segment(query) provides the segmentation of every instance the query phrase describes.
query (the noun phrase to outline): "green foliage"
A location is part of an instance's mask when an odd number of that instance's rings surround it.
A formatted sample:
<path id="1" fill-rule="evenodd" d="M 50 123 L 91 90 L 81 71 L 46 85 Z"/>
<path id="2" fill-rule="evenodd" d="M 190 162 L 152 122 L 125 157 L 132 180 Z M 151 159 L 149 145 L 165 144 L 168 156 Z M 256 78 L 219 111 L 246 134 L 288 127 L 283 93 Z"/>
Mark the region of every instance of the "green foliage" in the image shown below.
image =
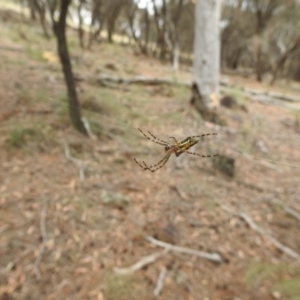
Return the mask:
<path id="1" fill-rule="evenodd" d="M 106 274 L 104 281 L 106 286 L 105 291 L 105 299 L 112 300 L 125 300 L 132 299 L 132 295 L 134 290 L 134 282 L 132 277 L 128 276 L 120 276 L 113 274 L 109 273 L 111 274 Z"/>
<path id="2" fill-rule="evenodd" d="M 100 122 L 94 121 L 96 120 L 93 120 L 89 121 L 89 124 L 91 128 L 92 133 L 98 137 L 102 137 L 104 134 L 104 129 Z"/>
<path id="3" fill-rule="evenodd" d="M 300 130 L 300 114 L 297 110 L 297 112 L 294 112 L 294 123 L 297 130 Z"/>
<path id="4" fill-rule="evenodd" d="M 284 299 L 296 300 L 300 300 L 300 276 L 296 276 L 294 275 L 298 270 L 287 265 L 282 263 L 276 265 L 268 263 L 257 263 L 250 266 L 246 272 L 245 277 L 245 281 L 248 286 L 251 286 L 256 288 L 261 285 L 268 281 L 271 282 L 273 289 L 280 292 L 285 295 Z M 281 273 L 289 273 L 292 278 L 284 279 L 280 278 Z"/>
<path id="5" fill-rule="evenodd" d="M 53 105 L 58 112 L 59 115 L 64 117 L 68 115 L 69 111 L 68 106 L 68 96 L 66 92 L 64 91 L 58 94 L 55 100 L 54 102 L 53 100 Z"/>
<path id="6" fill-rule="evenodd" d="M 9 130 L 8 137 L 7 141 L 10 146 L 14 148 L 20 148 L 28 150 L 37 149 L 42 151 L 46 149 L 50 146 L 52 146 L 57 143 L 52 133 L 52 127 L 44 123 L 37 123 L 30 126 L 16 125 Z"/>
<path id="7" fill-rule="evenodd" d="M 248 286 L 255 286 L 259 285 L 266 279 L 272 277 L 274 277 L 278 271 L 282 269 L 282 265 L 276 265 L 264 263 L 258 263 L 251 265 L 246 272 L 245 277 L 245 281 Z"/>
<path id="8" fill-rule="evenodd" d="M 275 285 L 276 289 L 286 295 L 289 295 L 291 300 L 300 300 L 300 276 L 295 278 L 286 280 Z"/>
<path id="9" fill-rule="evenodd" d="M 40 136 L 40 132 L 33 128 L 28 128 L 16 127 L 12 129 L 11 129 L 9 133 L 9 143 L 12 147 L 19 148 L 20 148 L 26 144 L 29 139 L 33 139 Z"/>
<path id="10" fill-rule="evenodd" d="M 35 48 L 29 45 L 26 48 L 26 52 L 29 58 L 30 58 L 36 61 L 41 62 L 45 62 L 45 60 L 43 56 L 43 52 L 39 49 L 35 49 Z"/>
<path id="11" fill-rule="evenodd" d="M 30 89 L 27 87 L 22 87 L 17 90 L 17 97 L 19 102 L 22 103 L 34 103 L 41 102 L 41 101 L 45 102 L 47 101 L 49 97 L 45 90 L 43 89 L 33 90 L 35 89 Z"/>
<path id="12" fill-rule="evenodd" d="M 11 129 L 9 135 L 9 144 L 14 147 L 20 147 L 24 143 L 25 137 L 25 131 L 20 128 L 13 128 L 15 129 Z"/>
<path id="13" fill-rule="evenodd" d="M 247 153 L 251 153 L 253 150 L 253 145 L 256 140 L 258 140 L 265 125 L 264 120 L 260 117 L 256 117 L 256 118 L 250 121 L 245 122 L 242 126 L 241 131 L 241 137 L 238 143 L 239 143 L 240 150 Z"/>

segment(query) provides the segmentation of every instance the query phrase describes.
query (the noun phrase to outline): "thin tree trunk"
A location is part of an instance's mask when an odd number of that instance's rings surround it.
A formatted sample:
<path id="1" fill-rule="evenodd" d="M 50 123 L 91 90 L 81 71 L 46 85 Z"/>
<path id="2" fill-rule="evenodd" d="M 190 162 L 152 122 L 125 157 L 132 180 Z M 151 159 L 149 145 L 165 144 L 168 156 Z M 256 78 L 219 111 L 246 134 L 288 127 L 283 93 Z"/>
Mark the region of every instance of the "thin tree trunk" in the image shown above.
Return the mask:
<path id="1" fill-rule="evenodd" d="M 45 37 L 49 39 L 50 37 L 50 35 L 48 31 L 47 25 L 46 14 L 45 3 L 41 1 L 39 3 L 39 0 L 32 0 L 34 4 L 35 8 L 38 12 L 39 13 L 40 21 Z"/>
<path id="2" fill-rule="evenodd" d="M 74 80 L 70 58 L 68 50 L 66 37 L 65 33 L 66 29 L 66 17 L 69 5 L 72 0 L 64 0 L 60 2 L 60 12 L 59 21 L 53 21 L 53 28 L 57 41 L 58 52 L 63 71 L 64 76 L 67 87 L 68 92 L 69 108 L 70 117 L 73 124 L 76 129 L 80 132 L 86 135 L 87 133 L 85 128 L 81 119 L 80 109 Z"/>
<path id="3" fill-rule="evenodd" d="M 148 52 L 149 37 L 150 33 L 150 21 L 148 12 L 147 7 L 144 12 L 144 16 L 145 30 L 145 36 L 144 41 L 145 39 L 144 44 L 145 54 L 149 53 Z"/>
<path id="4" fill-rule="evenodd" d="M 77 11 L 79 23 L 78 26 L 78 33 L 80 45 L 81 48 L 84 49 L 84 31 L 82 25 L 83 27 L 83 19 L 81 14 L 81 10 L 83 6 L 84 2 L 84 0 L 80 0 L 79 2 Z"/>
<path id="5" fill-rule="evenodd" d="M 263 72 L 262 67 L 262 51 L 261 46 L 259 43 L 256 53 L 256 64 L 255 68 L 256 72 L 256 80 L 260 82 L 262 81 L 262 76 Z"/>
<path id="6" fill-rule="evenodd" d="M 100 34 L 103 26 L 104 21 L 103 16 L 101 11 L 102 5 L 102 1 L 100 0 L 94 0 L 93 2 L 93 6 L 91 14 L 91 22 L 89 28 L 89 35 L 88 48 L 90 49 L 92 45 L 93 41 L 97 39 L 99 34 Z M 95 29 L 96 22 L 98 22 L 98 26 L 99 25 L 97 29 Z"/>
<path id="7" fill-rule="evenodd" d="M 286 52 L 282 54 L 278 61 L 277 62 L 276 66 L 273 72 L 273 76 L 271 82 L 271 84 L 272 86 L 277 78 L 279 72 L 282 71 L 283 68 L 289 56 L 297 50 L 300 46 L 300 35 L 298 35 L 290 44 Z"/>

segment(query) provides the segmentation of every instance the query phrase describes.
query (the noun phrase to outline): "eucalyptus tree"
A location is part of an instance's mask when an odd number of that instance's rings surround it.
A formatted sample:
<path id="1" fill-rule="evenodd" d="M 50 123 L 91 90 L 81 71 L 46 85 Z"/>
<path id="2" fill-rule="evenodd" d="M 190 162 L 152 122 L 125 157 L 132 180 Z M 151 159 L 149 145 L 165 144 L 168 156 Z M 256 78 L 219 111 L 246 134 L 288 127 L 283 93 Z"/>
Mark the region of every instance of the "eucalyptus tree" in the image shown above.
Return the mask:
<path id="1" fill-rule="evenodd" d="M 220 58 L 220 35 L 219 31 L 220 9 L 220 0 L 197 0 L 195 11 L 195 29 L 194 50 L 193 73 L 192 98 L 191 102 L 201 114 L 204 119 L 214 122 L 218 122 L 216 111 L 216 107 L 218 106 L 219 88 Z"/>

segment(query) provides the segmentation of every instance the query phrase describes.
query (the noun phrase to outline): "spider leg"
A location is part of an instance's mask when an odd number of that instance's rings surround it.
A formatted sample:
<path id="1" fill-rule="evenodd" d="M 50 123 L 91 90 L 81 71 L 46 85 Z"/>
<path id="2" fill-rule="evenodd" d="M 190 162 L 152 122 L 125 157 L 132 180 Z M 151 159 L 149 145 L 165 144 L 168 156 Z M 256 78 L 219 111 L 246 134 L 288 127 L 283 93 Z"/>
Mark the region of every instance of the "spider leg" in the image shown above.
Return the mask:
<path id="1" fill-rule="evenodd" d="M 145 166 L 144 170 L 145 169 L 146 171 L 146 169 L 152 172 L 154 172 L 159 169 L 163 167 L 165 165 L 169 158 L 172 153 L 173 152 L 168 152 L 160 162 L 156 164 L 149 167 L 148 167 L 144 161 L 143 162 Z M 152 167 L 158 167 L 154 169 L 152 169 L 150 168 L 154 168 Z"/>
<path id="2" fill-rule="evenodd" d="M 147 165 L 147 169 L 150 169 L 159 165 L 166 159 L 170 156 L 172 152 L 170 151 L 168 151 L 161 160 L 157 163 L 148 167 Z M 144 164 L 146 165 L 145 162 Z"/>
<path id="3" fill-rule="evenodd" d="M 156 143 L 161 145 L 166 146 L 167 143 L 163 141 L 156 138 L 149 132 L 151 136 L 153 136 L 156 140 L 154 140 L 150 138 L 139 128 L 137 129 L 149 140 Z M 157 139 L 159 141 L 156 141 Z"/>
<path id="4" fill-rule="evenodd" d="M 164 143 L 167 144 L 169 144 L 163 140 L 156 137 L 149 131 L 148 132 L 154 139 Z"/>
<path id="5" fill-rule="evenodd" d="M 195 155 L 205 158 L 218 156 L 218 154 L 208 155 L 204 155 L 193 152 L 188 151 L 184 151 L 187 153 L 193 155 Z"/>
<path id="6" fill-rule="evenodd" d="M 169 152 L 165 154 L 163 158 L 156 164 L 150 166 L 150 167 L 143 161 L 144 166 L 135 159 L 137 158 L 134 158 L 134 160 L 141 168 L 145 170 L 148 170 L 153 171 L 150 169 L 159 165 L 165 161 L 165 160 L 169 158 L 169 157 L 172 153 L 172 151 L 169 151 Z"/>
<path id="7" fill-rule="evenodd" d="M 170 137 L 168 138 L 174 139 L 176 143 L 178 143 L 177 139 L 174 137 Z"/>
<path id="8" fill-rule="evenodd" d="M 145 169 L 144 166 L 141 165 L 136 159 L 135 157 L 134 160 L 142 169 Z"/>
<path id="9" fill-rule="evenodd" d="M 200 138 L 205 136 L 216 135 L 218 134 L 216 133 L 209 133 L 200 135 L 192 136 L 192 138 L 195 137 L 199 137 Z"/>

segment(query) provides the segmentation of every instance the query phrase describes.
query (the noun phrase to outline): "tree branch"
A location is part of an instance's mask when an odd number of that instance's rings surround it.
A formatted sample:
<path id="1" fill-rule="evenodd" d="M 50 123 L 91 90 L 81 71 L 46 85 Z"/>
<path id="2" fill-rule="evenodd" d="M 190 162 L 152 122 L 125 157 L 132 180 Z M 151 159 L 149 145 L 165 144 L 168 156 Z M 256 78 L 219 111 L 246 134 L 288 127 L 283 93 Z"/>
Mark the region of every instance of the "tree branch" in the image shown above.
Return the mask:
<path id="1" fill-rule="evenodd" d="M 218 263 L 222 263 L 225 261 L 219 253 L 209 253 L 201 251 L 194 250 L 189 248 L 182 247 L 167 243 L 156 239 L 150 236 L 146 236 L 146 240 L 156 245 L 172 251 L 193 255 Z"/>
<path id="2" fill-rule="evenodd" d="M 242 212 L 234 212 L 227 207 L 223 205 L 220 205 L 221 208 L 226 211 L 234 215 L 236 215 L 243 219 L 250 227 L 252 229 L 258 232 L 270 241 L 275 247 L 283 252 L 289 256 L 295 259 L 300 262 L 300 254 L 299 254 L 290 248 L 286 246 L 273 237 L 273 236 L 260 227 L 253 221 L 251 217 L 246 214 Z"/>
<path id="3" fill-rule="evenodd" d="M 161 252 L 155 253 L 151 255 L 144 257 L 140 260 L 134 264 L 129 267 L 125 268 L 120 268 L 116 267 L 113 269 L 115 273 L 119 274 L 120 275 L 127 275 L 132 274 L 137 271 L 152 263 L 153 263 L 160 257 L 164 255 L 170 251 L 167 249 L 165 249 L 165 250 Z"/>

